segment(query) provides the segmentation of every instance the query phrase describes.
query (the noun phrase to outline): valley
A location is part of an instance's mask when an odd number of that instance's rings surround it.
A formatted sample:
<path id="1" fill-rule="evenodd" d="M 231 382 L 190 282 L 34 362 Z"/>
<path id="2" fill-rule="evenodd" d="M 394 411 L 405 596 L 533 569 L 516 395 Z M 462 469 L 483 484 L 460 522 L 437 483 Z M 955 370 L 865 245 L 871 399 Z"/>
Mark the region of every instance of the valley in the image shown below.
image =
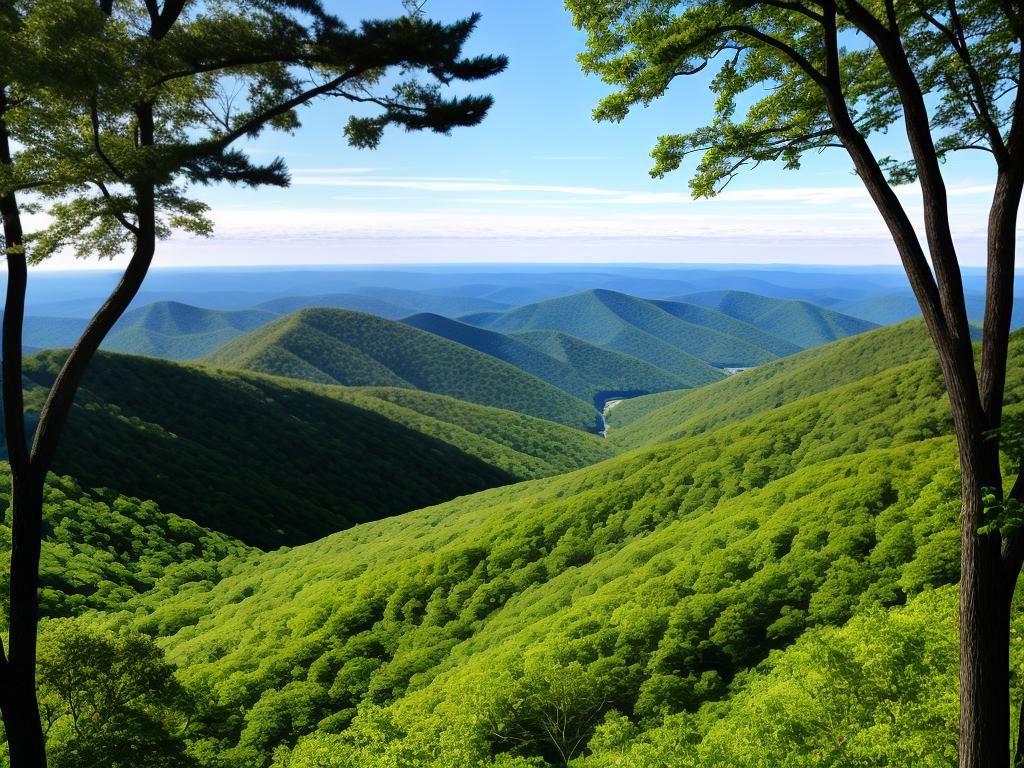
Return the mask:
<path id="1" fill-rule="evenodd" d="M 724 291 L 648 301 L 601 288 L 480 314 L 421 312 L 397 319 L 339 306 L 302 307 L 282 316 L 258 309 L 206 310 L 160 301 L 130 312 L 117 338 L 147 338 L 146 356 L 102 352 L 82 383 L 50 484 L 42 573 L 45 615 L 151 638 L 163 652 L 195 705 L 238 713 L 217 725 L 198 720 L 183 748 L 213 750 L 228 768 L 333 765 L 376 767 L 373 755 L 399 753 L 421 765 L 519 766 L 524 758 L 582 768 L 715 763 L 768 742 L 749 720 L 767 690 L 793 685 L 814 655 L 847 643 L 909 642 L 926 614 L 952 627 L 956 497 L 949 414 L 930 342 L 920 320 L 879 328 L 803 301 Z M 875 707 L 922 707 L 930 721 L 906 724 L 941 753 L 952 746 L 941 725 L 952 716 L 925 691 L 869 690 L 849 669 L 819 669 L 824 691 L 852 686 Z M 872 709 L 849 710 L 827 693 L 786 713 L 794 729 L 825 706 L 851 734 L 874 727 Z M 64 357 L 58 350 L 35 353 L 25 361 L 29 425 Z M 939 630 L 913 652 L 923 680 L 938 684 L 956 673 Z M 541 726 L 557 695 L 563 697 L 569 742 Z M 1008 414 L 1016 414 L 1024 391 L 1015 365 L 1006 391 Z M 812 731 L 801 742 L 780 742 L 779 750 L 820 748 Z M 872 745 L 853 738 L 843 752 L 853 761 Z M 380 291 L 371 295 L 413 303 L 411 292 Z M 205 350 L 192 361 L 176 361 L 179 350 Z M 665 738 L 681 728 L 692 735 L 684 742 Z"/>
<path id="2" fill-rule="evenodd" d="M 533 458 L 566 456 L 569 434 L 580 435 L 579 468 L 538 468 L 533 477 L 556 476 L 474 493 L 473 483 L 503 484 L 480 461 L 461 498 L 372 522 L 300 546 L 264 553 L 198 527 L 205 558 L 170 563 L 127 591 L 91 593 L 55 564 L 95 562 L 93 539 L 116 541 L 125 524 L 93 514 L 91 539 L 68 538 L 87 510 L 102 502 L 65 480 L 46 548 L 48 611 L 152 636 L 180 669 L 183 683 L 242 715 L 211 738 L 234 765 L 316 765 L 320 754 L 353 766 L 372 765 L 363 745 L 413 756 L 421 765 L 449 765 L 455 748 L 466 765 L 515 765 L 512 755 L 533 754 L 555 765 L 560 748 L 522 706 L 541 707 L 565 685 L 571 726 L 591 742 L 573 754 L 573 766 L 601 766 L 614 755 L 628 754 L 631 766 L 708 761 L 763 741 L 763 733 L 744 725 L 766 687 L 792 685 L 812 655 L 848 642 L 910 642 L 925 615 L 951 626 L 949 585 L 955 582 L 956 493 L 948 410 L 923 326 L 913 321 L 821 346 L 702 387 L 621 400 L 607 411 L 614 428 L 607 440 L 549 422 L 554 448 Z M 164 379 L 179 396 L 218 370 L 107 354 L 90 374 L 68 447 L 67 472 L 107 485 L 132 485 L 129 463 L 101 481 L 97 463 L 83 465 L 79 434 L 119 429 L 126 453 L 160 457 L 159 432 L 197 445 L 187 423 L 211 424 L 202 413 L 162 422 L 158 407 L 138 411 Z M 113 501 L 122 519 L 166 526 L 190 510 L 175 498 L 199 500 L 199 524 L 265 547 L 272 539 L 252 534 L 263 486 L 216 489 L 209 474 L 174 497 L 151 485 L 126 489 L 159 504 Z M 441 410 L 408 386 L 387 390 L 305 384 L 224 370 L 213 381 L 267 399 L 309 397 L 280 405 L 323 426 L 308 445 L 318 445 L 335 427 L 320 421 L 328 408 L 368 407 L 356 395 L 440 417 Z M 856 733 L 872 724 L 871 709 L 846 710 L 826 691 L 865 684 L 841 669 L 824 668 L 820 701 L 795 703 L 785 716 L 795 729 L 820 706 L 837 707 L 838 727 Z M 311 515 L 318 503 L 309 490 L 353 498 L 355 454 L 310 484 L 310 465 L 285 470 L 303 475 L 304 498 L 266 500 Z M 924 687 L 898 693 L 857 688 L 880 707 L 898 700 L 926 710 L 934 720 L 912 726 L 940 753 L 951 743 L 940 725 L 949 715 Z M 956 675 L 941 637 L 933 633 L 913 658 L 928 682 Z M 246 525 L 215 514 L 214 498 L 248 493 Z M 628 721 L 645 724 L 609 748 L 603 734 Z M 452 477 L 453 456 L 440 455 L 445 471 L 424 470 L 416 484 Z M 1024 395 L 1016 364 L 1006 400 L 1013 414 Z M 407 458 L 400 471 L 372 468 L 392 486 L 410 476 Z M 252 401 L 233 405 L 259 423 L 271 417 Z M 194 402 L 217 412 L 212 382 Z M 662 738 L 683 724 L 694 736 L 685 743 Z M 871 746 L 855 738 L 843 753 L 854 757 Z M 137 381 L 140 401 L 112 382 Z M 168 479 L 179 484 L 195 471 L 178 466 Z M 336 427 L 353 439 L 354 413 Z M 409 436 L 404 456 L 426 457 Z M 41 381 L 47 369 L 43 355 L 30 375 Z M 524 428 L 537 429 L 530 417 L 516 416 Z M 94 425 L 84 413 L 115 420 Z M 812 730 L 800 748 L 816 749 Z M 314 529 L 294 518 L 297 533 Z M 281 494 L 288 483 L 270 476 Z M 734 726 L 738 741 L 722 738 Z M 314 455 L 331 456 L 326 443 Z"/>

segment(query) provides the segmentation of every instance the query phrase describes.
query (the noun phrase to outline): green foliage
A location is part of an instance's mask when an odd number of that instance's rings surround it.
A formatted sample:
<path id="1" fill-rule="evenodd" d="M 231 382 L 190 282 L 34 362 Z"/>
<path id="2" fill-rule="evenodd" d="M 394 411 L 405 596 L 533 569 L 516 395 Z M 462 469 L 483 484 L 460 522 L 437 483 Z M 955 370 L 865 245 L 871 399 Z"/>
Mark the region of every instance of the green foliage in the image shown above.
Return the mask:
<path id="1" fill-rule="evenodd" d="M 839 49 L 833 72 L 827 72 L 825 10 L 760 2 L 725 4 L 711 0 L 603 3 L 592 0 L 568 0 L 575 24 L 588 33 L 587 50 L 578 57 L 585 71 L 596 74 L 617 89 L 594 111 L 597 119 L 622 120 L 634 106 L 645 106 L 663 96 L 676 78 L 706 71 L 713 74 L 707 81 L 716 98 L 712 122 L 694 130 L 660 137 L 652 154 L 656 161 L 651 175 L 661 176 L 678 168 L 689 154 L 701 155 L 691 185 L 696 196 L 713 196 L 742 169 L 773 161 L 798 170 L 804 154 L 840 144 L 826 98 L 834 74 L 838 99 L 846 103 L 855 130 L 864 136 L 883 132 L 901 120 L 903 112 L 897 88 L 879 47 L 868 40 L 879 29 L 897 29 L 899 45 L 929 107 L 928 121 L 939 159 L 961 149 L 1003 149 L 1001 132 L 1008 130 L 1013 111 L 1006 95 L 1015 92 L 1022 20 L 1018 11 L 998 2 L 979 1 L 959 14 L 954 6 L 936 2 L 896 4 L 837 4 L 835 24 Z M 907 183 L 916 179 L 916 167 L 905 158 L 886 158 L 881 164 L 893 183 Z"/>
<path id="2" fill-rule="evenodd" d="M 300 311 L 265 326 L 233 342 L 204 359 L 208 364 L 243 369 L 320 383 L 359 386 L 410 387 L 480 404 L 519 412 L 581 429 L 595 429 L 597 415 L 591 406 L 508 363 L 424 331 L 367 314 L 337 309 L 311 309 Z"/>
<path id="3" fill-rule="evenodd" d="M 404 323 L 457 342 L 507 362 L 585 401 L 597 401 L 608 393 L 643 393 L 686 388 L 686 380 L 634 357 L 615 352 L 556 331 L 538 331 L 508 335 L 480 328 L 436 315 L 420 314 L 404 319 Z"/>
<path id="4" fill-rule="evenodd" d="M 102 346 L 112 351 L 181 360 L 190 360 L 204 356 L 236 338 L 269 322 L 277 316 L 273 313 L 255 309 L 231 311 L 208 310 L 180 303 L 167 301 L 150 304 L 128 312 L 119 320 Z"/>
<path id="5" fill-rule="evenodd" d="M 197 764 L 187 752 L 185 737 L 189 724 L 190 703 L 158 646 L 150 638 L 134 633 L 111 633 L 77 620 L 57 619 L 41 623 L 38 655 L 39 701 L 46 734 L 49 763 L 56 768 L 77 768 L 102 765 L 114 768 L 186 768 Z"/>
<path id="6" fill-rule="evenodd" d="M 871 610 L 840 628 L 825 628 L 808 632 L 785 651 L 773 653 L 760 667 L 737 682 L 728 701 L 707 705 L 694 714 L 669 715 L 660 724 L 639 734 L 631 721 L 620 718 L 598 730 L 589 745 L 592 755 L 573 764 L 575 768 L 607 768 L 623 765 L 639 768 L 692 767 L 718 765 L 751 768 L 770 765 L 805 768 L 890 766 L 904 768 L 949 766 L 956 763 L 958 717 L 956 619 L 956 590 L 948 587 L 916 597 L 906 607 L 887 611 Z"/>
<path id="7" fill-rule="evenodd" d="M 196 612 L 194 622 L 163 636 L 170 660 L 189 664 L 182 679 L 210 685 L 212 698 L 242 715 L 218 739 L 229 766 L 484 766 L 515 759 L 657 766 L 725 764 L 740 752 L 725 737 L 735 730 L 745 760 L 757 765 L 759 739 L 778 757 L 792 752 L 795 765 L 878 765 L 880 748 L 893 765 L 942 764 L 949 744 L 947 685 L 956 658 L 941 647 L 953 615 L 927 605 L 930 591 L 957 580 L 958 479 L 947 405 L 931 359 L 892 367 L 920 345 L 920 328 L 911 323 L 781 361 L 760 382 L 767 388 L 773 375 L 789 402 L 764 405 L 766 393 L 753 386 L 748 401 L 724 410 L 720 402 L 737 399 L 738 376 L 706 389 L 709 419 L 687 436 L 560 477 L 496 489 L 355 528 L 289 551 L 269 553 L 208 589 L 185 585 L 174 597 L 141 595 L 110 621 L 157 635 L 183 605 Z M 1006 408 L 1014 414 L 1024 390 L 1018 377 L 1011 377 Z M 845 347 L 852 366 L 835 373 L 833 355 Z M 808 675 L 822 694 L 821 703 L 798 686 Z M 781 731 L 757 716 L 778 706 Z M 935 617 L 935 631 L 918 632 L 920 617 Z M 892 660 L 879 661 L 881 644 L 893 646 Z M 884 613 L 922 596 L 906 613 Z M 1013 338 L 1013 360 L 1019 360 L 1021 338 Z M 813 729 L 828 717 L 835 731 Z"/>
<path id="8" fill-rule="evenodd" d="M 72 478 L 51 476 L 45 490 L 43 544 L 40 567 L 40 611 L 46 617 L 68 617 L 93 609 L 118 608 L 140 593 L 149 593 L 157 584 L 172 587 L 188 582 L 215 583 L 252 550 L 222 534 L 207 530 L 186 519 L 162 513 L 155 503 L 122 496 L 110 491 L 85 491 Z M 8 507 L 0 532 L 4 563 L 9 559 L 11 514 Z M 6 507 L 11 496 L 9 472 L 0 473 L 0 502 Z M 5 606 L 7 595 L 6 567 L 1 592 Z"/>
<path id="9" fill-rule="evenodd" d="M 72 475 L 88 486 L 109 488 L 157 502 L 165 510 L 264 548 L 307 541 L 359 522 L 395 514 L 495 485 L 567 471 L 606 458 L 612 451 L 596 436 L 539 419 L 410 390 L 408 394 L 313 385 L 240 372 L 223 372 L 151 359 L 101 353 L 87 372 L 56 458 L 56 471 Z M 46 352 L 25 360 L 30 410 L 37 409 L 63 358 L 59 352 Z"/>

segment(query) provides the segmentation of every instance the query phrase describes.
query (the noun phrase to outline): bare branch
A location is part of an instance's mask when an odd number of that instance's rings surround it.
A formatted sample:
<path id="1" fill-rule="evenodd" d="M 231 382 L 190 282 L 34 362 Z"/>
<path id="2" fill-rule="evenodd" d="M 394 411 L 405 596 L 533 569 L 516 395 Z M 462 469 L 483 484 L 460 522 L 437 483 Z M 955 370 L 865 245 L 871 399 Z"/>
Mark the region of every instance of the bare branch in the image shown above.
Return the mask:
<path id="1" fill-rule="evenodd" d="M 98 156 L 114 175 L 119 180 L 124 181 L 126 176 L 119 170 L 102 149 L 100 137 L 100 127 L 97 104 L 97 95 L 93 92 L 90 102 L 90 112 L 92 131 L 93 146 Z"/>
<path id="2" fill-rule="evenodd" d="M 139 231 L 138 227 L 134 225 L 121 213 L 112 209 L 110 212 L 122 225 L 126 229 L 134 235 L 138 235 Z M 100 191 L 103 196 L 108 202 L 113 203 L 113 197 L 104 183 L 99 180 L 92 180 L 92 182 Z"/>

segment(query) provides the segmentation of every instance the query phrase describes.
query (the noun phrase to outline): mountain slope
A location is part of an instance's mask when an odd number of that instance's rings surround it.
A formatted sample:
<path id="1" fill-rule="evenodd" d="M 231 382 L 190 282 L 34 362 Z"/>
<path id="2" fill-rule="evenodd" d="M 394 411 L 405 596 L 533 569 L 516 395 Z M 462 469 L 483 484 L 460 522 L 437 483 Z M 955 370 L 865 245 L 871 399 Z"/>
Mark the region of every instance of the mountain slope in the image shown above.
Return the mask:
<path id="1" fill-rule="evenodd" d="M 276 317 L 274 313 L 257 309 L 228 311 L 205 309 L 177 302 L 161 301 L 128 311 L 115 326 L 103 347 L 118 352 L 160 357 L 177 360 L 195 359 L 209 353 L 234 339 L 271 321 Z"/>
<path id="2" fill-rule="evenodd" d="M 806 351 L 792 357 L 731 377 L 714 388 L 697 393 L 683 393 L 671 400 L 669 395 L 641 397 L 617 406 L 609 417 L 610 439 L 621 448 L 631 448 L 671 440 L 686 435 L 692 435 L 723 424 L 761 414 L 807 396 L 831 390 L 909 361 L 935 359 L 934 350 L 922 321 L 908 321 L 898 325 L 886 327 Z"/>
<path id="3" fill-rule="evenodd" d="M 715 328 L 702 326 L 680 318 L 645 300 L 612 291 L 598 289 L 528 305 L 504 312 L 497 316 L 487 315 L 471 316 L 465 320 L 490 329 L 505 332 L 533 330 L 557 330 L 596 344 L 637 356 L 636 347 L 621 340 L 639 334 L 653 338 L 705 363 L 704 367 L 751 366 L 775 359 L 778 355 L 737 336 L 731 336 Z M 681 376 L 683 371 L 667 368 Z M 701 368 L 694 363 L 695 375 Z M 707 372 L 709 381 L 714 374 Z M 653 359 L 643 358 L 656 365 Z"/>
<path id="4" fill-rule="evenodd" d="M 583 400 L 593 401 L 604 393 L 615 392 L 643 393 L 685 388 L 687 384 L 683 379 L 635 358 L 608 350 L 558 332 L 507 335 L 473 326 L 434 314 L 419 314 L 403 319 L 403 323 L 465 345 L 509 363 Z"/>
<path id="5" fill-rule="evenodd" d="M 827 309 L 804 301 L 777 299 L 746 292 L 726 290 L 697 293 L 681 297 L 684 301 L 712 308 L 791 342 L 805 349 L 859 333 L 877 327 L 874 323 Z"/>
<path id="6" fill-rule="evenodd" d="M 958 577 L 957 474 L 949 413 L 933 359 L 904 360 L 920 348 L 920 325 L 875 332 L 874 348 L 861 337 L 778 363 L 748 403 L 723 411 L 725 401 L 744 399 L 739 376 L 697 392 L 720 407 L 689 435 L 559 477 L 492 490 L 347 531 L 292 551 L 265 555 L 210 589 L 188 588 L 166 602 L 146 603 L 145 596 L 127 606 L 121 622 L 153 633 L 182 613 L 190 619 L 163 640 L 171 659 L 188 665 L 185 675 L 213 686 L 218 702 L 242 713 L 228 741 L 239 764 L 311 766 L 370 768 L 385 753 L 422 766 L 499 764 L 524 766 L 523 757 L 561 766 L 586 743 L 595 756 L 574 765 L 615 766 L 615 752 L 648 746 L 642 766 L 733 764 L 689 757 L 726 711 L 738 715 L 773 650 L 802 647 L 860 615 L 882 627 L 879 610 L 919 600 Z M 917 739 L 916 764 L 938 765 L 956 723 L 911 720 L 931 691 L 891 684 L 876 712 L 859 713 L 865 727 L 879 726 L 894 745 Z M 819 655 L 811 673 L 834 675 L 836 684 L 812 692 L 851 707 L 848 682 L 880 673 L 879 658 Z M 1013 337 L 1007 409 L 1019 414 L 1024 393 L 1024 337 Z M 912 635 L 884 635 L 897 666 L 916 653 Z M 567 740 L 554 739 L 543 718 L 551 711 L 565 712 Z M 770 754 L 788 754 L 784 747 L 810 730 L 774 733 Z M 841 348 L 856 353 L 845 372 L 831 372 Z M 807 671 L 800 667 L 788 678 L 797 693 Z M 642 741 L 664 725 L 662 742 Z M 880 351 L 885 332 L 896 344 Z M 786 402 L 765 397 L 774 388 Z"/>
<path id="7" fill-rule="evenodd" d="M 152 359 L 102 353 L 90 367 L 55 460 L 55 471 L 71 475 L 88 487 L 104 487 L 158 502 L 162 509 L 261 547 L 304 542 L 346 527 L 510 481 L 559 473 L 609 456 L 609 450 L 600 438 L 547 421 L 413 391 L 403 394 L 310 385 L 241 372 L 218 371 Z M 36 409 L 60 362 L 60 353 L 44 352 L 25 361 L 29 404 Z"/>
<path id="8" fill-rule="evenodd" d="M 686 378 L 672 374 L 637 357 L 603 348 L 573 336 L 556 331 L 537 330 L 512 334 L 513 338 L 572 367 L 574 371 L 591 385 L 594 397 L 601 400 L 613 394 L 631 395 L 639 392 L 686 388 L 692 385 Z"/>
<path id="9" fill-rule="evenodd" d="M 71 616 L 92 609 L 119 609 L 127 600 L 152 589 L 160 581 L 181 584 L 192 581 L 213 584 L 240 560 L 252 555 L 254 551 L 225 535 L 202 528 L 190 520 L 162 512 L 155 503 L 127 497 L 105 490 L 85 490 L 73 478 L 51 475 L 46 483 L 40 573 L 40 612 L 47 617 Z M 9 466 L 0 464 L 0 495 L 7 499 L 11 493 Z M 0 521 L 0 547 L 7 552 L 11 542 L 10 518 Z M 0 617 L 0 625 L 6 629 L 7 616 Z"/>
<path id="10" fill-rule="evenodd" d="M 84 329 L 86 321 L 78 318 L 60 317 L 26 316 L 24 322 L 23 341 L 26 346 L 37 348 L 51 347 L 58 346 L 65 347 L 73 345 Z"/>
<path id="11" fill-rule="evenodd" d="M 582 429 L 594 429 L 597 415 L 590 405 L 507 363 L 463 345 L 405 325 L 362 313 L 332 309 L 310 309 L 291 314 L 231 343 L 204 359 L 210 364 L 329 384 L 408 387 L 450 396 L 475 403 L 512 410 Z"/>

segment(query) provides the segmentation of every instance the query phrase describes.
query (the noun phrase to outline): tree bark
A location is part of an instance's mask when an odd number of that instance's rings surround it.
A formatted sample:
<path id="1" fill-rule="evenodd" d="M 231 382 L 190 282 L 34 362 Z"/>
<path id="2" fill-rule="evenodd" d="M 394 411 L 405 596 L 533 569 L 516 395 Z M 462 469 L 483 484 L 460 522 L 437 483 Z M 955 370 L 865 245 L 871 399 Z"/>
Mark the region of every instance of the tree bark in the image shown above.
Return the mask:
<path id="1" fill-rule="evenodd" d="M 997 487 L 998 465 L 993 468 L 987 446 L 977 444 L 961 447 L 962 504 L 961 526 L 960 633 L 960 768 L 1004 768 L 1010 765 L 1010 721 L 1009 654 L 1012 581 L 1005 572 L 998 534 L 979 535 L 978 530 L 982 523 L 984 489 Z"/>
<path id="2" fill-rule="evenodd" d="M 46 768 L 44 737 L 39 716 L 35 682 L 37 607 L 37 585 L 41 538 L 43 481 L 32 470 L 26 443 L 24 423 L 22 379 L 22 335 L 27 277 L 27 267 L 19 208 L 15 193 L 0 196 L 0 211 L 3 221 L 8 277 L 4 309 L 2 342 L 3 358 L 2 391 L 5 433 L 12 479 L 12 538 L 9 627 L 9 655 L 0 654 L 0 714 L 4 722 L 12 768 Z M 13 163 L 7 126 L 3 118 L 7 108 L 7 90 L 0 86 L 0 164 L 9 165 Z"/>
<path id="3" fill-rule="evenodd" d="M 26 480 L 15 477 L 13 483 L 13 515 L 10 600 L 10 649 L 3 675 L 3 692 L 0 696 L 0 707 L 7 737 L 12 768 L 46 768 L 45 744 L 38 708 L 35 673 L 38 615 L 37 586 L 41 539 L 42 509 L 42 482 L 33 476 Z"/>
<path id="4" fill-rule="evenodd" d="M 119 283 L 88 324 L 55 379 L 42 408 L 31 451 L 27 449 L 24 422 L 22 383 L 22 332 L 27 271 L 17 202 L 13 194 L 0 199 L 7 248 L 8 282 L 3 327 L 3 395 L 5 434 L 11 459 L 13 512 L 8 656 L 0 656 L 0 710 L 6 731 L 12 768 L 46 768 L 45 740 L 40 720 L 35 679 L 38 630 L 38 572 L 41 548 L 44 484 L 83 375 L 104 338 L 135 297 L 147 273 L 155 251 L 156 238 L 154 186 L 145 182 L 134 185 L 138 226 L 134 253 Z M 138 109 L 141 140 L 153 144 L 153 110 L 145 104 Z M 11 163 L 8 137 L 2 119 L 3 105 L 0 101 L 0 162 Z"/>

